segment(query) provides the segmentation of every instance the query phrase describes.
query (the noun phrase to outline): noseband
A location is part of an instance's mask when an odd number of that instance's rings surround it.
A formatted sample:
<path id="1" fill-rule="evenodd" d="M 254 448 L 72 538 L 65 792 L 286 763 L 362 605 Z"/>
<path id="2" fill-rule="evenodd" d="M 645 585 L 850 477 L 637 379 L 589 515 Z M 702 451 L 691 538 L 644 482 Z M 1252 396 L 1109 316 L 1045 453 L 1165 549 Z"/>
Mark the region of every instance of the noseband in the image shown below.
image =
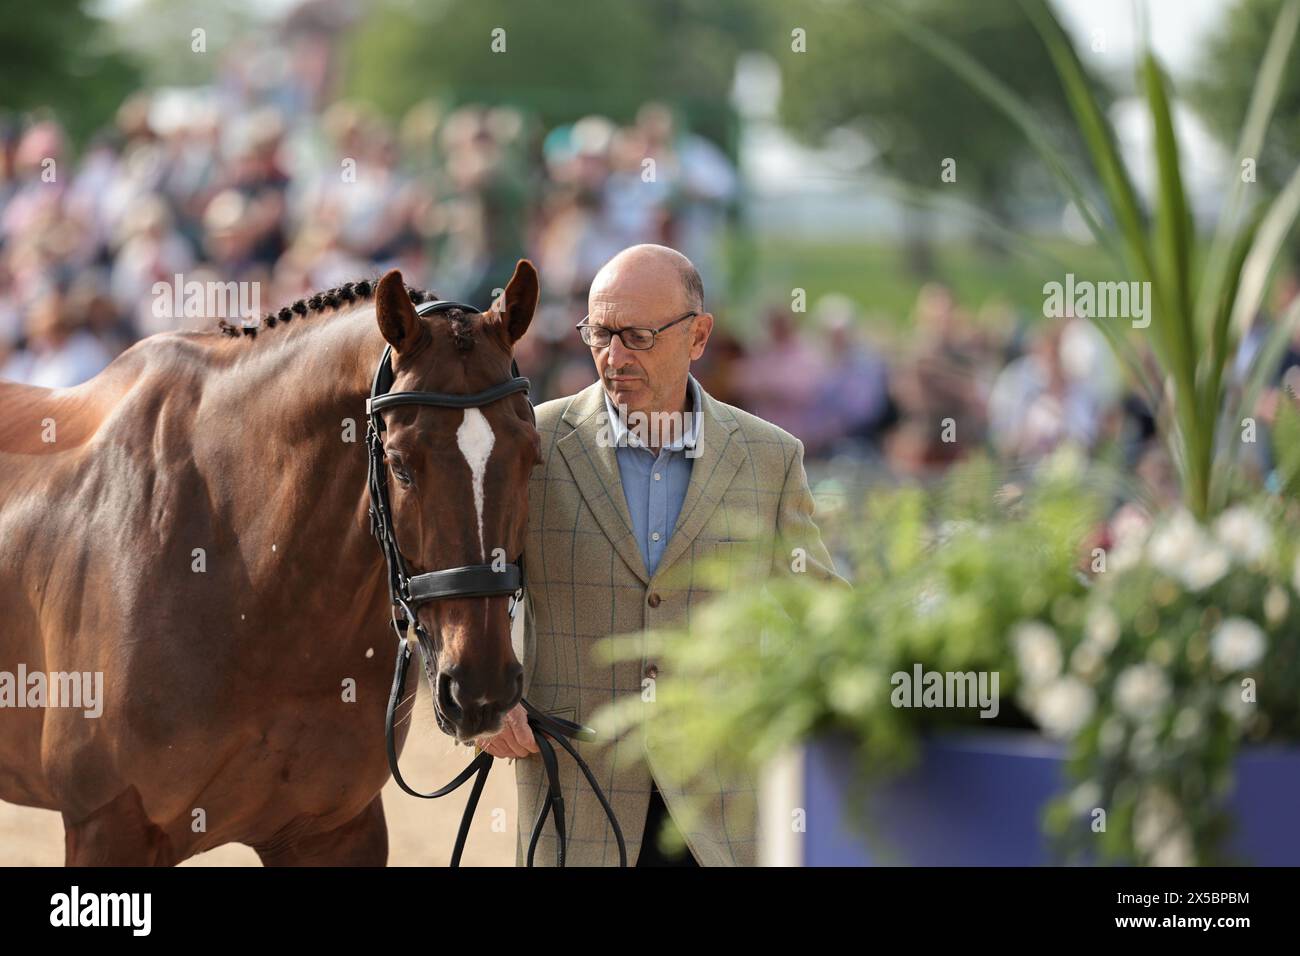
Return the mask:
<path id="1" fill-rule="evenodd" d="M 479 753 L 467 768 L 443 788 L 425 794 L 408 785 L 399 771 L 395 740 L 395 716 L 403 694 L 411 656 L 408 628 L 414 631 L 427 674 L 435 674 L 437 648 L 414 612 L 420 605 L 442 599 L 510 596 L 509 615 L 513 622 L 523 597 L 525 583 L 523 554 L 514 565 L 477 564 L 411 575 L 396 541 L 384 461 L 382 411 L 405 404 L 457 409 L 480 408 L 519 392 L 527 394 L 530 384 L 512 359 L 511 378 L 472 395 L 431 392 L 393 392 L 392 346 L 386 347 L 376 370 L 367 404 L 367 430 L 369 509 L 371 527 L 386 560 L 394 630 L 400 644 L 385 720 L 386 753 L 393 778 L 404 792 L 423 799 L 433 799 L 452 793 L 473 776 L 475 780 L 457 835 L 451 866 L 459 866 L 471 822 L 494 759 L 486 750 Z M 564 867 L 567 844 L 565 810 L 553 740 L 571 755 L 598 799 L 616 836 L 621 866 L 626 866 L 625 842 L 617 818 L 587 765 L 567 738 L 592 741 L 596 734 L 588 728 L 538 711 L 527 700 L 521 699 L 547 774 L 548 791 L 531 834 L 526 864 L 531 867 L 546 817 L 551 813 L 557 838 L 557 865 Z M 472 315 L 479 311 L 465 304 L 439 300 L 417 305 L 416 314 L 421 316 L 457 310 Z"/>

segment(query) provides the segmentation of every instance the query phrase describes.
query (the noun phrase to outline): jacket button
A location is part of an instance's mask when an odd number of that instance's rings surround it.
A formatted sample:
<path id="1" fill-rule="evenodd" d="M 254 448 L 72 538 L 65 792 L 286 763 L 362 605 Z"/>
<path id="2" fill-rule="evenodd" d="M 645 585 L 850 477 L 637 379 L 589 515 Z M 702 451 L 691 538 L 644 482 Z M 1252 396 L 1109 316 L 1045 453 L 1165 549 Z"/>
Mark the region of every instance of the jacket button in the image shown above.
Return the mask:
<path id="1" fill-rule="evenodd" d="M 657 665 L 651 664 L 646 667 L 645 676 L 650 679 L 656 679 L 658 675 L 658 670 Z"/>
<path id="2" fill-rule="evenodd" d="M 652 608 L 656 608 L 660 605 L 661 601 L 660 595 L 656 592 L 651 592 L 647 598 L 648 605 Z"/>

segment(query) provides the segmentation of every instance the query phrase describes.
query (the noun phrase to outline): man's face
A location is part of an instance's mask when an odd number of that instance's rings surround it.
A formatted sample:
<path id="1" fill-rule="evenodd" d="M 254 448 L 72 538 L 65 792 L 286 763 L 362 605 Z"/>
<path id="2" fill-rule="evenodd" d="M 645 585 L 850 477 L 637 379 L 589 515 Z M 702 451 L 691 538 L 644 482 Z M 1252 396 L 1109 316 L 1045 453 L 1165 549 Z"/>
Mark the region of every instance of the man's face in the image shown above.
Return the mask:
<path id="1" fill-rule="evenodd" d="M 712 324 L 712 316 L 705 313 L 676 324 L 656 336 L 653 347 L 647 350 L 628 349 L 619 337 L 612 337 L 607 347 L 591 349 L 596 368 L 606 390 L 614 404 L 626 406 L 629 411 L 680 411 L 683 406 L 687 376 L 691 361 L 702 355 Z M 618 277 L 610 282 L 592 286 L 587 323 L 615 330 L 636 327 L 658 329 L 698 308 L 687 302 L 678 282 L 670 280 L 666 285 L 640 279 L 636 281 Z"/>

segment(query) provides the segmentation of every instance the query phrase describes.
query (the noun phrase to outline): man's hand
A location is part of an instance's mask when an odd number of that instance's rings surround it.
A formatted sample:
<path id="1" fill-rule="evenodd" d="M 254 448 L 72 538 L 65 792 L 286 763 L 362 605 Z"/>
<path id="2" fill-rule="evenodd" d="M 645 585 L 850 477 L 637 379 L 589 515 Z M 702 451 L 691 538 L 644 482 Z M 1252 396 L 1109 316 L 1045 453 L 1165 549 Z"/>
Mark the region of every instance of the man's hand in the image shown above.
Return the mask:
<path id="1" fill-rule="evenodd" d="M 502 729 L 499 733 L 480 742 L 481 749 L 499 758 L 524 758 L 539 752 L 532 732 L 527 722 L 527 714 L 522 705 L 518 704 L 504 716 Z"/>

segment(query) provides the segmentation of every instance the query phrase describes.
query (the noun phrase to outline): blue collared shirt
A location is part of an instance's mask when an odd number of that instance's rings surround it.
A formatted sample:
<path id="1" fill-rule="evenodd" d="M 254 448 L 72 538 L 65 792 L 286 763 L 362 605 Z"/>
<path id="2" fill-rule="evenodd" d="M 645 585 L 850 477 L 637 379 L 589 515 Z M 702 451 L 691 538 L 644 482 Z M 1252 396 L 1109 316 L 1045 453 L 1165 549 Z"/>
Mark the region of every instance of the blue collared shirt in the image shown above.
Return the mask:
<path id="1" fill-rule="evenodd" d="M 621 421 L 607 391 L 604 396 L 625 498 L 630 514 L 634 534 L 648 574 L 654 576 L 675 526 L 687 492 L 698 440 L 703 402 L 700 388 L 693 376 L 688 376 L 689 411 L 680 429 L 667 432 L 665 436 L 675 438 L 671 443 L 663 441 L 657 456 L 638 439 L 637 422 L 629 412 L 627 424 Z"/>

